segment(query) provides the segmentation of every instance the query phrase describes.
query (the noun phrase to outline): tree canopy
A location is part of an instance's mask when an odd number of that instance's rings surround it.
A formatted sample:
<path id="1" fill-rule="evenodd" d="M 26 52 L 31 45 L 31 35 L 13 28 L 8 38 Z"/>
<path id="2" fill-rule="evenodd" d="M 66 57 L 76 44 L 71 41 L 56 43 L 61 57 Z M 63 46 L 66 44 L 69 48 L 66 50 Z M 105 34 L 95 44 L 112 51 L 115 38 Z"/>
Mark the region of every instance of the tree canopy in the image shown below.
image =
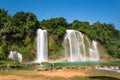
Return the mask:
<path id="1" fill-rule="evenodd" d="M 85 21 L 74 20 L 72 23 L 68 23 L 65 18 L 61 17 L 55 18 L 51 18 L 46 20 L 38 21 L 36 15 L 31 12 L 17 12 L 12 16 L 7 13 L 9 12 L 4 9 L 0 9 L 0 60 L 6 60 L 10 50 L 16 50 L 22 53 L 24 57 L 25 60 L 29 60 L 33 59 L 34 56 L 35 58 L 36 50 L 36 32 L 38 28 L 45 29 L 48 31 L 48 42 L 49 54 L 50 58 L 57 58 L 57 56 L 60 56 L 63 52 L 63 47 L 62 45 L 64 36 L 67 29 L 74 29 L 79 31 L 83 33 L 87 36 L 92 40 L 96 40 L 103 46 L 104 46 L 110 56 L 116 58 L 120 58 L 120 31 L 114 28 L 116 27 L 112 24 L 100 23 L 99 21 L 94 23 L 90 25 L 89 22 Z"/>

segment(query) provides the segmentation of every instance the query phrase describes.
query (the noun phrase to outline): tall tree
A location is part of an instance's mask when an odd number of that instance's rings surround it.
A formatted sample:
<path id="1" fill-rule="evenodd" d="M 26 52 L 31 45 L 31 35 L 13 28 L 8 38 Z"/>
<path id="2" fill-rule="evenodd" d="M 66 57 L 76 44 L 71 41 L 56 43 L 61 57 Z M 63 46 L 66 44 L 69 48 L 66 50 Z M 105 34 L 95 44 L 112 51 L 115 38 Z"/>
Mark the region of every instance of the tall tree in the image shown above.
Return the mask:
<path id="1" fill-rule="evenodd" d="M 7 58 L 8 54 L 8 43 L 10 36 L 9 37 L 10 32 L 11 22 L 11 18 L 8 13 L 9 12 L 3 9 L 0 9 L 0 49 L 1 47 L 0 54 L 0 58 L 4 59 Z"/>
<path id="2" fill-rule="evenodd" d="M 29 12 L 25 13 L 26 12 L 17 12 L 12 18 L 12 22 L 13 28 L 12 26 L 13 30 L 12 28 L 13 31 L 12 32 L 16 33 L 14 35 L 18 40 L 18 38 L 23 41 L 23 43 L 27 45 L 27 44 L 31 43 L 31 40 L 32 42 L 34 38 L 33 37 L 35 36 L 36 30 L 39 26 L 39 25 L 38 21 L 36 17 L 33 13 Z"/>

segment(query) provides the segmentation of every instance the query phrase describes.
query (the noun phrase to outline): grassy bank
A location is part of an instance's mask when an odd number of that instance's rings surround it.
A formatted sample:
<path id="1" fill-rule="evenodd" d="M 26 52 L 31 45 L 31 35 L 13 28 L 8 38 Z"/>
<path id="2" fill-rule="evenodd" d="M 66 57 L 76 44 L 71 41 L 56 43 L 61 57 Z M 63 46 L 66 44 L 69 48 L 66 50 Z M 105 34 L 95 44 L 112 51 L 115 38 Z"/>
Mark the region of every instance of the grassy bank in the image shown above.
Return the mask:
<path id="1" fill-rule="evenodd" d="M 88 71 L 83 70 L 79 70 L 75 71 L 77 70 L 62 71 L 61 72 L 56 70 L 54 71 L 43 71 L 27 70 L 9 70 L 3 71 L 5 70 L 0 70 L 0 79 L 3 79 L 3 76 L 6 80 L 8 75 L 10 77 L 11 75 L 11 78 L 8 79 L 14 80 L 18 80 L 16 79 L 23 80 L 27 80 L 25 79 L 30 80 L 34 80 L 32 79 L 39 80 L 48 80 L 46 79 L 53 80 L 120 80 L 120 77 L 118 73 L 117 73 L 106 71 L 94 70 L 95 69 L 91 70 L 86 70 Z M 68 75 L 68 73 L 73 74 L 73 76 L 67 77 Z M 80 73 L 86 74 L 84 76 L 79 74 Z M 75 75 L 74 75 L 75 73 L 79 73 Z M 61 76 L 62 74 L 66 74 L 62 76 Z"/>

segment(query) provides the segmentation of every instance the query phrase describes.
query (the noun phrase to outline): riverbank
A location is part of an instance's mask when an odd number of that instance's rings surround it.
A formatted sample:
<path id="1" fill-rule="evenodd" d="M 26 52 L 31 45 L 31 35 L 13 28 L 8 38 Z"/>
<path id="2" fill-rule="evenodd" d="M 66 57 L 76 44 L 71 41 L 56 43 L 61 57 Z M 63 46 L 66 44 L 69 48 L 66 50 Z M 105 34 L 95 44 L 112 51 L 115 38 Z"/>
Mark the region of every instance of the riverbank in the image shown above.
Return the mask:
<path id="1" fill-rule="evenodd" d="M 29 70 L 0 70 L 0 80 L 78 80 L 82 79 L 87 80 L 97 80 L 95 79 L 102 80 L 120 80 L 120 73 L 113 72 L 109 71 L 102 70 L 92 69 L 68 69 L 66 70 L 61 69 L 57 70 L 53 70 L 45 71 Z"/>

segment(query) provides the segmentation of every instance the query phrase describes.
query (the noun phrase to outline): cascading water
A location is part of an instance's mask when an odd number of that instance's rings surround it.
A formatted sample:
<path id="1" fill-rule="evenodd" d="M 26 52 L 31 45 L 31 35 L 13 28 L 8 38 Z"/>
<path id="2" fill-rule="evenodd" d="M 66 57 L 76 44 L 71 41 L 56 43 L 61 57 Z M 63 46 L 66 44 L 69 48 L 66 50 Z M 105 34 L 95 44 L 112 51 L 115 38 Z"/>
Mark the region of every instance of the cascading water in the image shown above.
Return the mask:
<path id="1" fill-rule="evenodd" d="M 48 44 L 47 35 L 47 31 L 45 30 L 38 29 L 37 32 L 37 57 L 36 55 L 37 58 L 35 62 L 39 62 L 37 63 L 43 62 L 47 62 L 48 60 Z"/>
<path id="2" fill-rule="evenodd" d="M 90 44 L 90 42 L 88 38 L 87 39 L 87 36 L 85 40 L 85 36 L 80 32 L 76 30 L 66 30 L 66 34 L 64 39 L 64 43 L 65 53 L 67 60 L 71 62 L 78 61 L 98 61 L 99 59 L 99 53 L 97 47 L 97 42 L 96 41 L 92 41 L 92 44 Z"/>
<path id="3" fill-rule="evenodd" d="M 18 60 L 16 61 L 22 62 L 22 54 L 16 51 L 10 51 L 10 53 L 8 57 L 9 58 L 10 58 L 14 60 Z"/>
<path id="4" fill-rule="evenodd" d="M 92 43 L 92 48 L 89 49 L 90 57 L 91 57 L 90 60 L 93 61 L 98 61 L 99 59 L 99 55 L 97 47 L 97 42 L 93 40 Z"/>

